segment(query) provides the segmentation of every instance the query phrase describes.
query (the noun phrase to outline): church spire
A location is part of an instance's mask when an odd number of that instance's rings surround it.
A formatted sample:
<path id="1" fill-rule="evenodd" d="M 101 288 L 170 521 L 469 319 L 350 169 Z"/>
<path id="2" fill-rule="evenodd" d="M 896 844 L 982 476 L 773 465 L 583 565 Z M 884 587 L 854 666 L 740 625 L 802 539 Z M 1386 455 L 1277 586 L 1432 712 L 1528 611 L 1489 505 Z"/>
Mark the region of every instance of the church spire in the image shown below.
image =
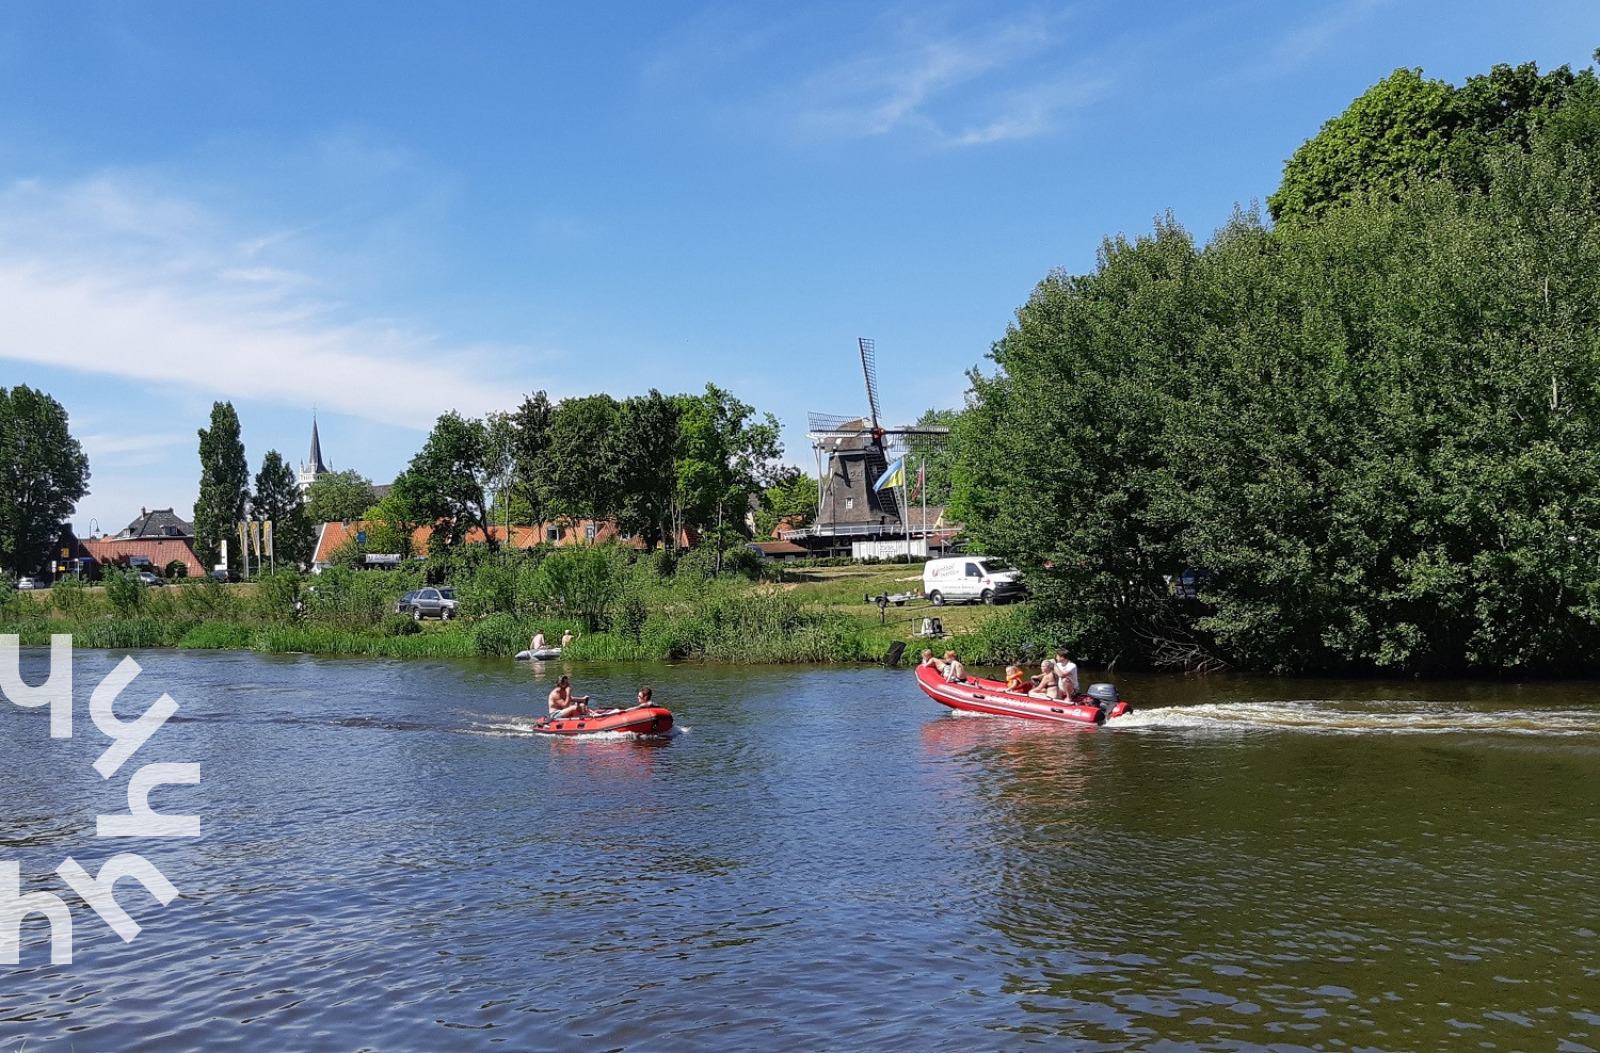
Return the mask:
<path id="1" fill-rule="evenodd" d="M 322 459 L 317 423 L 314 415 L 309 457 L 308 468 L 316 475 L 326 474 L 328 470 Z"/>

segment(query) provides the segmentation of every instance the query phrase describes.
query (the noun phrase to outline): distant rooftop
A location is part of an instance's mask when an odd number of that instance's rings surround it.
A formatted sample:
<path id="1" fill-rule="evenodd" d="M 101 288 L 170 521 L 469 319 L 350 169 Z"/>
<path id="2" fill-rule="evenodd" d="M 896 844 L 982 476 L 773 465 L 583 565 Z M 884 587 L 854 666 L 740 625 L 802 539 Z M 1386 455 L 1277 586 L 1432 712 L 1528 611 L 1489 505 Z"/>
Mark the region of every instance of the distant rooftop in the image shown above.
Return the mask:
<path id="1" fill-rule="evenodd" d="M 155 510 L 141 509 L 141 514 L 114 537 L 122 539 L 194 538 L 193 524 L 178 517 L 172 508 Z"/>

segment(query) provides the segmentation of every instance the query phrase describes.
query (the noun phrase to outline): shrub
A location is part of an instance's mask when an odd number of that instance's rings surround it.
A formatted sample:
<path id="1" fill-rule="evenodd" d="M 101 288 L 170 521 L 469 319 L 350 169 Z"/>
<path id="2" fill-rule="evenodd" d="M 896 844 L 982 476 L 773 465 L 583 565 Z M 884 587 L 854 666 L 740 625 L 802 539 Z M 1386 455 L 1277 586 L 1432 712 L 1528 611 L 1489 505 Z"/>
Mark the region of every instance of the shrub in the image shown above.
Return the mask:
<path id="1" fill-rule="evenodd" d="M 146 588 L 135 572 L 118 568 L 109 568 L 102 579 L 106 598 L 118 618 L 130 618 L 136 615 L 144 605 Z"/>
<path id="2" fill-rule="evenodd" d="M 498 612 L 488 616 L 474 626 L 472 632 L 476 653 L 487 656 L 509 657 L 526 648 L 534 630 L 533 624 L 508 612 Z"/>
<path id="3" fill-rule="evenodd" d="M 253 605 L 257 616 L 270 621 L 290 621 L 296 619 L 301 611 L 302 591 L 302 578 L 296 570 L 284 568 L 259 577 Z"/>
<path id="4" fill-rule="evenodd" d="M 50 605 L 64 616 L 76 620 L 89 615 L 96 607 L 92 594 L 79 578 L 65 578 L 56 582 L 51 591 Z"/>

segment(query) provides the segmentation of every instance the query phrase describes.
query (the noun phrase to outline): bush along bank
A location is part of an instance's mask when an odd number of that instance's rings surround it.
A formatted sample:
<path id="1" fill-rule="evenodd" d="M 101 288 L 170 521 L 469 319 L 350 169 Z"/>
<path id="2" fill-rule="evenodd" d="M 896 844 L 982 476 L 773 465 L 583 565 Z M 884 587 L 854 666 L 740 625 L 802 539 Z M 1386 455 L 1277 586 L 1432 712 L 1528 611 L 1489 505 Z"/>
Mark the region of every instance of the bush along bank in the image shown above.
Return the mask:
<path id="1" fill-rule="evenodd" d="M 337 567 L 314 577 L 281 570 L 242 586 L 200 580 L 151 589 L 127 578 L 100 589 L 62 581 L 46 596 L 0 596 L 0 632 L 18 634 L 23 644 L 45 645 L 53 633 L 71 633 L 77 646 L 121 649 L 161 647 L 400 657 L 511 657 L 528 646 L 536 631 L 555 643 L 569 630 L 577 635 L 566 651 L 572 659 L 754 663 L 852 663 L 881 659 L 895 633 L 864 614 L 806 602 L 804 594 L 760 581 L 761 569 L 740 553 L 726 553 L 720 561 L 692 551 L 679 559 L 606 545 L 512 553 L 460 550 L 399 571 L 356 571 Z M 429 581 L 447 581 L 455 587 L 461 608 L 452 620 L 419 622 L 394 612 L 397 599 Z"/>

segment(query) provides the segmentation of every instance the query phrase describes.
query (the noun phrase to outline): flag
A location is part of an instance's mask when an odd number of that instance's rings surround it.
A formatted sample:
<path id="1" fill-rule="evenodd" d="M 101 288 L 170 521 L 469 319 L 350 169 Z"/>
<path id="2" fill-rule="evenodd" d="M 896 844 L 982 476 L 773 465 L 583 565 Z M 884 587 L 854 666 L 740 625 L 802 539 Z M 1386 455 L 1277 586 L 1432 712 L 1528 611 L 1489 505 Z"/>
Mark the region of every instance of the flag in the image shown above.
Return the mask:
<path id="1" fill-rule="evenodd" d="M 239 548 L 241 560 L 247 562 L 249 553 L 248 544 L 248 525 L 246 521 L 239 521 L 237 525 L 237 530 L 239 541 Z"/>
<path id="2" fill-rule="evenodd" d="M 249 531 L 251 548 L 258 559 L 261 555 L 261 534 L 260 529 L 261 525 L 260 521 L 252 521 L 249 521 Z"/>
<path id="3" fill-rule="evenodd" d="M 922 489 L 925 484 L 925 462 L 919 466 L 917 478 L 917 482 L 910 494 L 908 500 L 914 501 Z"/>
<path id="4" fill-rule="evenodd" d="M 264 521 L 263 526 L 263 539 L 266 556 L 270 559 L 275 557 L 273 542 L 273 526 L 272 521 Z"/>
<path id="5" fill-rule="evenodd" d="M 874 491 L 879 491 L 885 487 L 893 487 L 903 485 L 905 481 L 904 466 L 904 457 L 902 456 L 889 465 L 885 473 L 873 486 Z"/>

